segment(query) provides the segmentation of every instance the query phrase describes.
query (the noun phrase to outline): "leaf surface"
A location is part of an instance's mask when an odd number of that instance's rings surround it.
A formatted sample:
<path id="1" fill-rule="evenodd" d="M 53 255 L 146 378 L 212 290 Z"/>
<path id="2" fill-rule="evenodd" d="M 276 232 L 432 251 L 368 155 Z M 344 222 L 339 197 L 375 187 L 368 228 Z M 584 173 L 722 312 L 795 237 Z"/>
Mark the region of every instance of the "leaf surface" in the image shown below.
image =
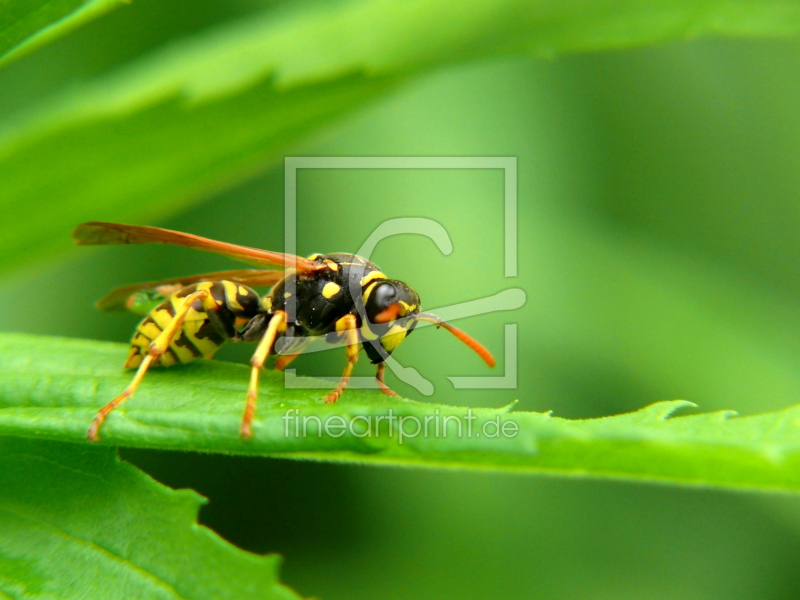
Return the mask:
<path id="1" fill-rule="evenodd" d="M 113 448 L 2 436 L 0 440 L 0 597 L 22 600 L 48 598 L 71 599 L 81 598 L 186 600 L 211 598 L 230 599 L 292 600 L 299 597 L 277 581 L 278 556 L 259 556 L 237 549 L 195 521 L 203 498 L 191 490 L 174 491 L 160 484 L 132 466 L 119 460 Z"/>
<path id="2" fill-rule="evenodd" d="M 367 463 L 509 470 L 574 476 L 619 477 L 643 480 L 756 489 L 800 491 L 800 407 L 739 418 L 729 411 L 674 417 L 674 411 L 693 405 L 685 401 L 659 402 L 633 413 L 589 420 L 570 420 L 533 412 L 511 412 L 507 409 L 469 409 L 387 397 L 372 391 L 350 390 L 333 406 L 320 402 L 325 390 L 285 389 L 282 374 L 264 373 L 252 440 L 241 440 L 238 432 L 250 370 L 244 365 L 205 361 L 149 373 L 137 396 L 111 414 L 102 432 L 103 444 L 133 447 L 190 450 Z M 120 367 L 127 353 L 126 345 L 79 340 L 5 334 L 0 337 L 0 434 L 42 437 L 88 445 L 84 436 L 97 408 L 119 393 L 131 378 Z"/>

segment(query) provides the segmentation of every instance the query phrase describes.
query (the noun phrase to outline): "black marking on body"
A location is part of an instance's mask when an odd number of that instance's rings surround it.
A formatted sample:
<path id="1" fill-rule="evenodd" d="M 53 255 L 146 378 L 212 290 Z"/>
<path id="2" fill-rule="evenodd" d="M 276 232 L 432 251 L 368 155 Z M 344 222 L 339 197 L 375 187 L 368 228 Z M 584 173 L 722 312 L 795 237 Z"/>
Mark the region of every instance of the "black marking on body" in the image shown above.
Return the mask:
<path id="1" fill-rule="evenodd" d="M 203 355 L 197 347 L 192 343 L 191 339 L 186 336 L 183 332 L 181 335 L 173 339 L 172 343 L 179 347 L 184 348 L 190 351 L 195 358 L 199 358 Z"/>
<path id="2" fill-rule="evenodd" d="M 196 337 L 200 339 L 206 339 L 212 343 L 221 346 L 226 340 L 224 336 L 220 334 L 210 321 L 206 320 L 203 323 L 195 334 Z"/>

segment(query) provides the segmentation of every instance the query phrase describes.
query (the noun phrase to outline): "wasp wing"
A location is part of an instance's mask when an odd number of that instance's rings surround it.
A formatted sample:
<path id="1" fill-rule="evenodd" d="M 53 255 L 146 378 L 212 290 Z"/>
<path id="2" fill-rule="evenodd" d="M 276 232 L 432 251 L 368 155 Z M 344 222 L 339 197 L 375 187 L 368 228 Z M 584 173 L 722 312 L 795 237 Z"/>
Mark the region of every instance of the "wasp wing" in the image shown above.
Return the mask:
<path id="1" fill-rule="evenodd" d="M 175 291 L 185 286 L 205 281 L 218 281 L 225 280 L 253 287 L 260 287 L 273 286 L 283 279 L 285 272 L 254 269 L 241 269 L 210 273 L 128 285 L 117 288 L 113 290 L 97 302 L 97 307 L 103 311 L 107 311 L 128 309 L 139 314 L 145 314 L 149 311 L 146 305 L 157 305 Z M 151 295 L 147 298 L 138 298 L 139 292 L 146 292 Z M 144 308 L 136 308 L 135 304 L 142 304 Z"/>
<path id="2" fill-rule="evenodd" d="M 325 267 L 305 258 L 293 255 L 274 252 L 217 241 L 190 234 L 160 228 L 100 222 L 90 222 L 79 225 L 72 234 L 79 245 L 145 244 L 152 243 L 160 243 L 184 246 L 227 256 L 239 261 L 258 266 L 269 265 L 278 265 L 295 269 L 301 273 L 310 273 Z"/>

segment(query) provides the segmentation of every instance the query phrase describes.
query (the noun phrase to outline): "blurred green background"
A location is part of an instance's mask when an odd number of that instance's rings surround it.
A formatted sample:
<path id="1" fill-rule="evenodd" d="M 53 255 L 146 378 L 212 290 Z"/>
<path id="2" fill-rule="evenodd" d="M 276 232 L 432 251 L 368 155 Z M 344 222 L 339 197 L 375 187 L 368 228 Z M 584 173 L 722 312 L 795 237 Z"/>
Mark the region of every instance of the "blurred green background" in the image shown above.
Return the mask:
<path id="1" fill-rule="evenodd" d="M 455 251 L 445 258 L 431 242 L 416 236 L 394 237 L 381 243 L 373 259 L 388 273 L 413 285 L 427 309 L 487 296 L 509 287 L 524 288 L 529 301 L 519 311 L 478 316 L 457 323 L 494 351 L 503 370 L 503 323 L 518 323 L 518 388 L 514 390 L 453 390 L 446 375 L 487 375 L 481 362 L 452 338 L 431 328 L 415 333 L 394 356 L 435 383 L 437 402 L 497 408 L 519 398 L 519 408 L 578 418 L 617 414 L 663 399 L 691 399 L 704 410 L 733 409 L 746 414 L 794 405 L 800 397 L 800 235 L 800 43 L 793 41 L 704 41 L 545 60 L 513 56 L 464 64 L 429 73 L 313 135 L 288 154 L 300 156 L 517 156 L 519 172 L 519 277 L 503 278 L 502 177 L 499 171 L 302 171 L 298 183 L 298 252 L 355 251 L 383 219 L 405 216 L 431 217 L 448 229 Z M 715 491 L 460 471 L 430 471 L 127 450 L 122 455 L 172 487 L 193 487 L 211 499 L 200 520 L 243 549 L 284 554 L 284 581 L 302 594 L 326 598 L 787 599 L 800 597 L 800 500 Z M 75 250 L 5 278 L 0 287 L 0 329 L 121 341 L 128 339 L 138 319 L 133 315 L 96 313 L 92 303 L 112 287 L 135 281 L 234 267 L 224 258 L 167 247 L 113 247 Z M 0 76 L 0 118 L 7 119 L 40 96 L 178 37 L 263 6 L 254 0 L 215 4 L 145 1 L 111 14 L 8 67 Z M 148 223 L 248 245 L 280 250 L 283 243 L 283 169 L 276 168 L 203 197 L 187 211 Z M 300 375 L 338 374 L 344 356 L 331 352 L 301 357 L 296 363 Z M 251 348 L 225 347 L 218 359 L 245 361 Z M 425 399 L 390 376 L 389 384 L 410 398 Z M 3 219 L 23 221 L 27 214 L 4 211 Z M 371 373 L 369 365 L 359 364 L 357 374 Z M 76 223 L 64 223 L 65 238 Z"/>

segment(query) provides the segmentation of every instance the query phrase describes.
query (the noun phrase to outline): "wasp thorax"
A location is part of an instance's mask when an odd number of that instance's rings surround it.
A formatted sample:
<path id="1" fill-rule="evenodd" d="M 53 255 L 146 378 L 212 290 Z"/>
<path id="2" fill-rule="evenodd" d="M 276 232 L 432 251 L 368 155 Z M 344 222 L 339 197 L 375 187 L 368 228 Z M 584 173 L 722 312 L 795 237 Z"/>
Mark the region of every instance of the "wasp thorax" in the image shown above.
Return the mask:
<path id="1" fill-rule="evenodd" d="M 404 283 L 397 280 L 382 280 L 370 286 L 365 294 L 365 310 L 370 323 L 387 323 L 400 317 L 404 317 L 419 312 L 419 295 Z"/>

